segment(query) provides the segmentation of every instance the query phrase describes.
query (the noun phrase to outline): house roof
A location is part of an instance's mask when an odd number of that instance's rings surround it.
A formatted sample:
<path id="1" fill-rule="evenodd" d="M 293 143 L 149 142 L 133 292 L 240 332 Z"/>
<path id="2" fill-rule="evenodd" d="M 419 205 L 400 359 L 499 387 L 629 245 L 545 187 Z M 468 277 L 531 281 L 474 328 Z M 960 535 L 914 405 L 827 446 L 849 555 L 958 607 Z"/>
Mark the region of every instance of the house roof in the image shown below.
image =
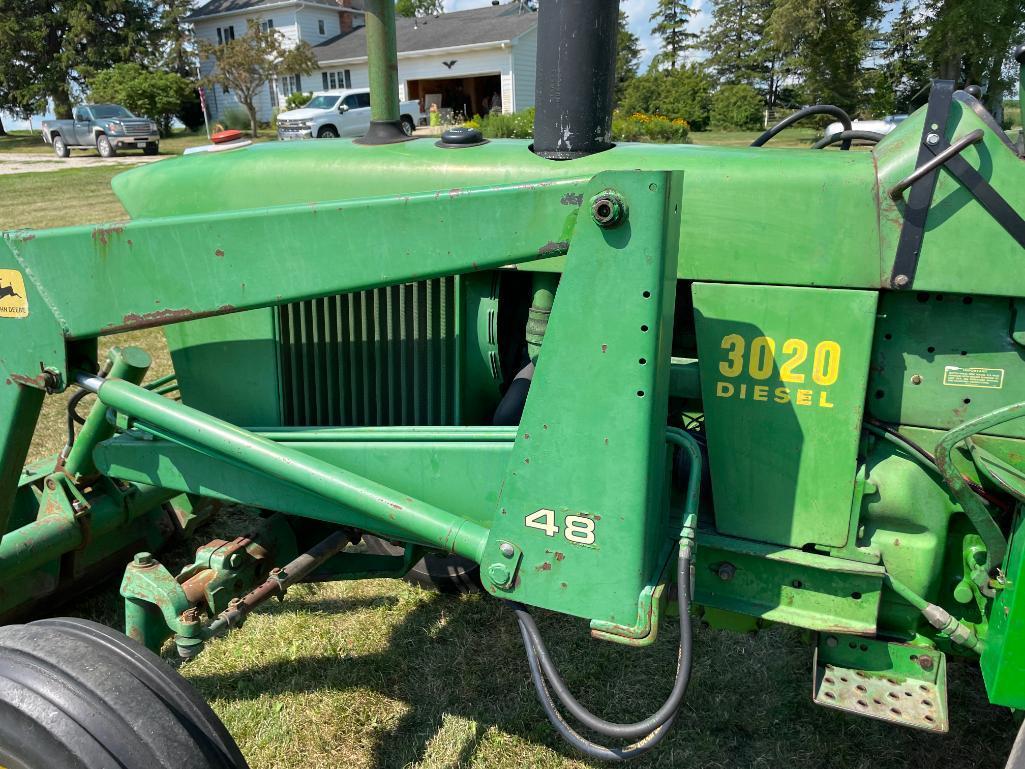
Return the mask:
<path id="1" fill-rule="evenodd" d="M 278 7 L 298 4 L 298 0 L 291 2 L 284 0 L 209 0 L 205 4 L 194 10 L 186 19 L 191 21 L 205 17 L 248 11 L 263 7 Z M 329 0 L 306 0 L 312 4 L 338 8 L 338 4 Z"/>
<path id="2" fill-rule="evenodd" d="M 404 53 L 511 41 L 537 25 L 537 13 L 532 11 L 520 12 L 518 3 L 506 3 L 501 5 L 444 13 L 439 16 L 415 19 L 399 17 L 396 24 L 397 49 L 400 54 Z M 314 46 L 315 57 L 322 62 L 365 58 L 367 54 L 366 29 L 362 26 Z"/>

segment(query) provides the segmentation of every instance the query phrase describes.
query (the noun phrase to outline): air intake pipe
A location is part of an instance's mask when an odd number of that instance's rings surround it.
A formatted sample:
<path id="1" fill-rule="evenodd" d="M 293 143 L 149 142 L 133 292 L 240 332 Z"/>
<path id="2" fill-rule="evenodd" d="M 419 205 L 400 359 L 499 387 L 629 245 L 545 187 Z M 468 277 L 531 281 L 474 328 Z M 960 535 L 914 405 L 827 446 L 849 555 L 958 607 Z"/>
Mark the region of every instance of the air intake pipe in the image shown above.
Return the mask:
<path id="1" fill-rule="evenodd" d="M 402 142 L 414 138 L 405 134 L 400 121 L 400 109 L 397 53 L 395 0 L 366 0 L 365 4 L 367 45 L 371 103 L 371 122 L 366 134 L 362 138 L 355 140 L 357 144 L 375 145 Z"/>
<path id="2" fill-rule="evenodd" d="M 569 160 L 601 152 L 612 147 L 611 130 L 615 75 L 619 0 L 546 0 L 540 4 L 539 14 L 535 101 L 536 105 L 533 151 L 542 157 L 554 160 Z"/>

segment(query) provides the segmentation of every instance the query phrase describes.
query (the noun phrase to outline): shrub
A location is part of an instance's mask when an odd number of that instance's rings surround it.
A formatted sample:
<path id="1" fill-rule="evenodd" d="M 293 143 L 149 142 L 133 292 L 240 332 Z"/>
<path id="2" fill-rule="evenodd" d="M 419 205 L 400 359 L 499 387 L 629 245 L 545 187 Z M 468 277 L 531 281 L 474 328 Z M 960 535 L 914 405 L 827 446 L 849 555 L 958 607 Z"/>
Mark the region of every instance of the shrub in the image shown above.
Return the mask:
<path id="1" fill-rule="evenodd" d="M 236 106 L 228 108 L 220 112 L 217 119 L 217 123 L 225 129 L 230 129 L 247 131 L 251 130 L 250 118 L 245 109 Z"/>
<path id="2" fill-rule="evenodd" d="M 625 115 L 636 114 L 662 115 L 673 119 L 683 119 L 693 130 L 703 130 L 708 126 L 711 102 L 711 94 L 714 82 L 697 64 L 673 70 L 654 70 L 634 79 L 627 84 L 620 107 Z"/>
<path id="3" fill-rule="evenodd" d="M 477 116 L 464 124 L 479 128 L 486 138 L 513 138 L 528 139 L 533 137 L 535 111 L 533 107 L 513 114 L 492 113 L 483 117 Z"/>
<path id="4" fill-rule="evenodd" d="M 724 85 L 712 96 L 710 116 L 711 124 L 717 128 L 737 130 L 757 130 L 762 127 L 764 102 L 763 98 L 752 86 L 745 84 Z"/>
<path id="5" fill-rule="evenodd" d="M 686 143 L 689 135 L 689 124 L 681 118 L 670 118 L 660 115 L 651 115 L 643 113 L 636 113 L 629 115 L 623 115 L 617 111 L 613 117 L 612 129 L 614 141 L 621 142 L 682 143 Z"/>
<path id="6" fill-rule="evenodd" d="M 313 98 L 313 93 L 294 92 L 286 98 L 284 109 L 287 110 L 292 110 L 300 108 L 306 105 Z"/>

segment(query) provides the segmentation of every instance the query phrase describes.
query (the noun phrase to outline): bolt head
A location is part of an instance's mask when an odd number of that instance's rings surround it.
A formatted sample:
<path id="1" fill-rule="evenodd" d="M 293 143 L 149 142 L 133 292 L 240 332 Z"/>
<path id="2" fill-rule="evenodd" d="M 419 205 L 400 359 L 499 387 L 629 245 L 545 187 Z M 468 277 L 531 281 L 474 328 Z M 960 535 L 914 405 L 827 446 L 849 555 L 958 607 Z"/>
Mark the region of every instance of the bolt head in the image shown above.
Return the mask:
<path id="1" fill-rule="evenodd" d="M 918 659 L 919 666 L 926 671 L 932 670 L 934 666 L 934 661 L 932 657 L 927 655 L 920 655 Z"/>
<path id="2" fill-rule="evenodd" d="M 936 133 L 931 133 L 926 137 L 926 141 L 928 145 L 933 146 L 937 145 L 940 141 L 940 136 Z"/>
<path id="3" fill-rule="evenodd" d="M 923 381 L 923 376 L 916 374 L 911 377 L 911 383 L 914 385 L 920 385 Z"/>
<path id="4" fill-rule="evenodd" d="M 838 645 L 838 639 L 834 636 L 830 636 L 826 638 L 826 643 L 829 648 L 836 648 Z"/>
<path id="5" fill-rule="evenodd" d="M 512 558 L 515 554 L 515 549 L 513 545 L 507 542 L 501 543 L 499 548 L 502 555 L 507 558 Z"/>
<path id="6" fill-rule="evenodd" d="M 720 579 L 724 581 L 729 581 L 735 576 L 736 568 L 733 564 L 727 562 L 720 565 L 717 570 L 717 574 Z"/>
<path id="7" fill-rule="evenodd" d="M 909 276 L 901 274 L 896 276 L 895 277 L 893 283 L 895 287 L 900 288 L 906 287 L 909 283 Z"/>
<path id="8" fill-rule="evenodd" d="M 154 565 L 156 561 L 150 552 L 141 552 L 134 555 L 133 564 L 140 567 L 148 567 Z"/>
<path id="9" fill-rule="evenodd" d="M 488 570 L 488 574 L 492 582 L 499 587 L 506 587 L 512 582 L 512 573 L 504 563 L 493 563 Z"/>

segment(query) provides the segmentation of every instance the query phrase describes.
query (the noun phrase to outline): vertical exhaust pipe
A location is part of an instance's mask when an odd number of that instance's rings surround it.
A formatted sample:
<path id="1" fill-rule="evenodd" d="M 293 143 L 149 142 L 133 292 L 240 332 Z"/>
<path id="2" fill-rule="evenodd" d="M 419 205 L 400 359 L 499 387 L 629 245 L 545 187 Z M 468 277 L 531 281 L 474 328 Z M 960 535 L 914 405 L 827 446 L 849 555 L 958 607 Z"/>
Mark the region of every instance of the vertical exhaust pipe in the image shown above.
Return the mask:
<path id="1" fill-rule="evenodd" d="M 395 0 L 366 0 L 365 11 L 371 110 L 371 122 L 366 134 L 355 143 L 373 145 L 396 143 L 413 139 L 404 133 L 400 120 L 400 109 L 398 79 Z"/>
<path id="2" fill-rule="evenodd" d="M 538 29 L 534 137 L 533 151 L 540 156 L 554 160 L 568 160 L 601 152 L 612 147 L 611 130 L 619 4 L 618 0 L 546 0 L 540 3 Z"/>

